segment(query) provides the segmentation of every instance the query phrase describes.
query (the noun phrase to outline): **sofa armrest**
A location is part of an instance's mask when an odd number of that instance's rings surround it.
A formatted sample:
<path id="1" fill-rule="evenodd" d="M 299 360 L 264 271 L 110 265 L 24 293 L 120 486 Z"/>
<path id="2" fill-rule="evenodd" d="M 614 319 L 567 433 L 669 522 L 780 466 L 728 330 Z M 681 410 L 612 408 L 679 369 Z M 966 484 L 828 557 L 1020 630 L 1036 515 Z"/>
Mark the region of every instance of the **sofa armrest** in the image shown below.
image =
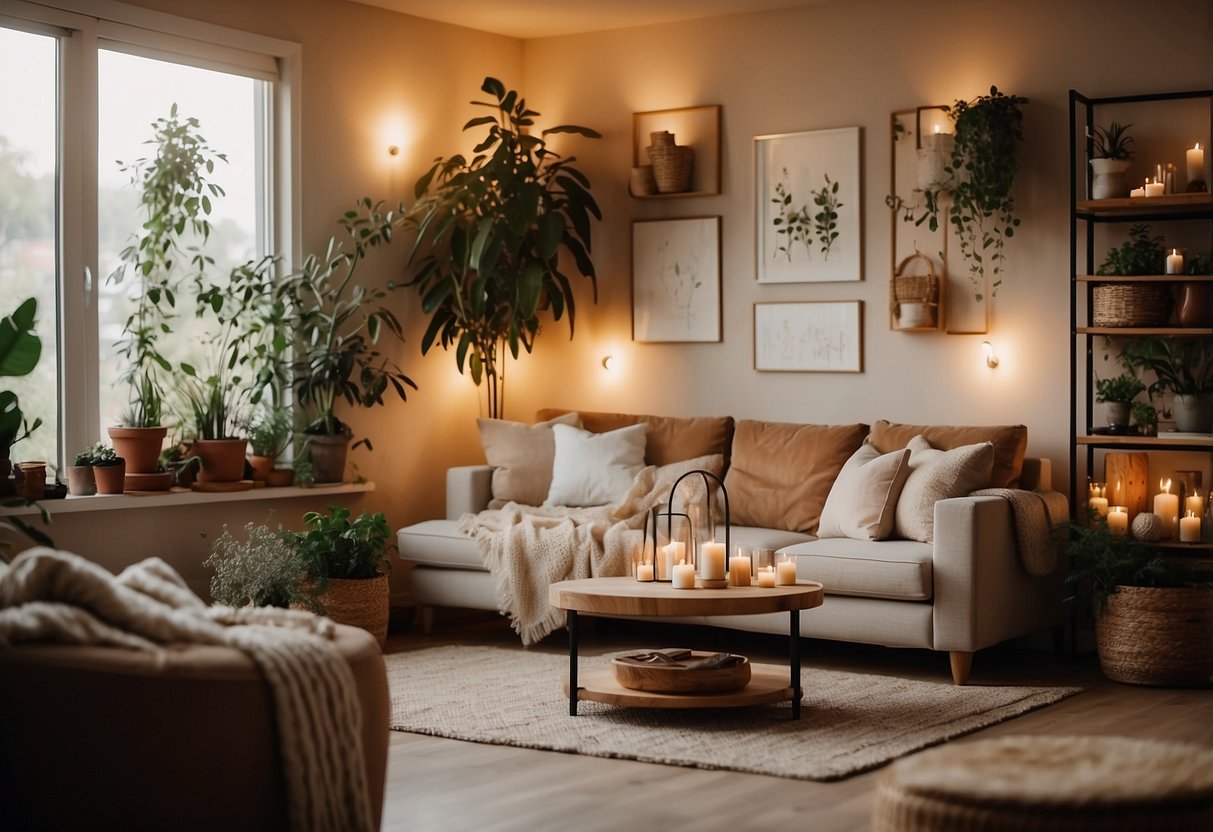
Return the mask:
<path id="1" fill-rule="evenodd" d="M 1010 502 L 1000 497 L 978 496 L 941 500 L 935 504 L 935 533 L 933 559 L 934 629 L 935 650 L 972 652 L 1011 638 L 1050 628 L 1063 620 L 1063 569 L 1044 577 L 1033 577 L 1022 567 L 1017 549 Z"/>
<path id="2" fill-rule="evenodd" d="M 453 467 L 447 470 L 446 493 L 446 520 L 457 520 L 465 513 L 476 513 L 487 508 L 492 496 L 492 467 L 487 465 Z"/>

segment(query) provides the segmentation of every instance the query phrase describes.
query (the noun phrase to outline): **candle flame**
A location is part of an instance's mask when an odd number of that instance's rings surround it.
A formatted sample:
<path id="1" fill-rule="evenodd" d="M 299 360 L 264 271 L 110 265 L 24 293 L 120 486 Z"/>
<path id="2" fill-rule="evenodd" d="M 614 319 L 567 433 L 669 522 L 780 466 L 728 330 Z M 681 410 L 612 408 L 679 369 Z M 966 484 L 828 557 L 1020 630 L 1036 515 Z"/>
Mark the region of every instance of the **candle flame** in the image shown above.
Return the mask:
<path id="1" fill-rule="evenodd" d="M 1164 491 L 1164 492 L 1169 494 L 1169 490 L 1172 482 L 1170 478 L 1160 479 L 1160 486 Z"/>
<path id="2" fill-rule="evenodd" d="M 1201 149 L 1199 142 L 1196 142 L 1194 148 L 1192 149 L 1199 150 Z"/>
<path id="3" fill-rule="evenodd" d="M 939 124 L 935 124 L 934 127 L 934 133 L 937 134 L 941 133 L 941 127 Z"/>

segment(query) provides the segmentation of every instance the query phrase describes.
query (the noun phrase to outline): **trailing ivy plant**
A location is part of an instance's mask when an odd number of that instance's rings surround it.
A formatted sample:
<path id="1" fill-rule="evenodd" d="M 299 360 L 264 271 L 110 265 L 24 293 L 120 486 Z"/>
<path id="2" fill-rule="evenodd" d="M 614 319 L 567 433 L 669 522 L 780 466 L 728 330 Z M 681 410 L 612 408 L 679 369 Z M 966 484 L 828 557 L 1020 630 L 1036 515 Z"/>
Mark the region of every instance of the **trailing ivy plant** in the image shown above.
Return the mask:
<path id="1" fill-rule="evenodd" d="M 493 77 L 486 77 L 480 89 L 494 100 L 471 102 L 494 112 L 468 121 L 463 130 L 487 126 L 486 134 L 475 146 L 471 160 L 461 155 L 438 159 L 415 185 L 416 202 L 408 218 L 418 234 L 408 261 L 412 274 L 407 284 L 417 290 L 430 321 L 421 343 L 423 355 L 436 343 L 453 350 L 460 373 L 467 369 L 476 385 L 486 382 L 489 417 L 500 418 L 504 411 L 504 364 L 507 352 L 516 360 L 522 348 L 529 353 L 540 330 L 540 313 L 549 310 L 556 321 L 567 313 L 572 338 L 575 313 L 573 288 L 559 261 L 562 249 L 570 255 L 578 271 L 590 280 L 597 301 L 596 273 L 591 258 L 591 217 L 601 220 L 601 212 L 590 191 L 590 181 L 574 165 L 575 157 L 563 157 L 548 148 L 547 136 L 564 132 L 597 139 L 597 131 L 574 125 L 561 125 L 531 134 L 537 112 L 528 108 L 525 99 Z"/>

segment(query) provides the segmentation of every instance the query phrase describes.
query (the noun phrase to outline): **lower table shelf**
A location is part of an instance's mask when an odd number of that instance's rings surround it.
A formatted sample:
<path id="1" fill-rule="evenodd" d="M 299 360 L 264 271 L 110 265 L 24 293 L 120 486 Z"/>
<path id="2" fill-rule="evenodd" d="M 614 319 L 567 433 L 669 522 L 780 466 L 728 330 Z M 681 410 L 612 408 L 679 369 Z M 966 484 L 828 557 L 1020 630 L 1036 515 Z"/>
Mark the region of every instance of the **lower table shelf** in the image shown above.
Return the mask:
<path id="1" fill-rule="evenodd" d="M 616 681 L 612 670 L 589 670 L 580 672 L 578 699 L 626 707 L 664 708 L 668 709 L 738 707 L 772 703 L 791 700 L 794 695 L 787 666 L 752 664 L 751 680 L 744 688 L 718 693 L 692 694 L 667 694 L 635 690 L 623 687 Z M 567 678 L 564 683 L 564 694 L 569 695 Z"/>

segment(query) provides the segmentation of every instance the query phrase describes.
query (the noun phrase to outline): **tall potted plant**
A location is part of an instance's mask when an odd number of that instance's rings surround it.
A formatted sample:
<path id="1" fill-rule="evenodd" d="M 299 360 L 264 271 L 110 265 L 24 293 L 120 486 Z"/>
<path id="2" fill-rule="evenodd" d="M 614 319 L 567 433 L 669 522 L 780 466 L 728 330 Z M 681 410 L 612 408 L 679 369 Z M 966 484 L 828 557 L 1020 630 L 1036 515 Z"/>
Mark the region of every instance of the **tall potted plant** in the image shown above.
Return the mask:
<path id="1" fill-rule="evenodd" d="M 415 186 L 416 203 L 408 217 L 418 234 L 408 262 L 413 273 L 407 284 L 417 289 L 430 322 L 421 342 L 423 355 L 436 343 L 453 350 L 460 373 L 467 367 L 475 384 L 486 382 L 489 417 L 500 418 L 504 410 L 504 367 L 507 353 L 517 360 L 520 348 L 530 352 L 540 328 L 540 313 L 549 309 L 556 321 L 567 311 L 571 338 L 575 317 L 574 294 L 568 276 L 560 269 L 560 251 L 570 254 L 579 272 L 590 280 L 597 300 L 596 274 L 591 259 L 591 216 L 601 220 L 601 212 L 590 192 L 590 180 L 573 165 L 575 157 L 563 158 L 548 147 L 547 136 L 565 132 L 598 139 L 597 131 L 574 125 L 553 126 L 536 136 L 528 133 L 537 115 L 515 91 L 507 91 L 499 80 L 488 77 L 480 88 L 494 100 L 471 103 L 494 110 L 494 114 L 470 119 L 462 129 L 488 127 L 470 160 L 461 155 L 438 159 Z"/>
<path id="2" fill-rule="evenodd" d="M 19 304 L 15 310 L 0 320 L 0 376 L 18 377 L 30 374 L 39 362 L 41 351 L 41 340 L 34 330 L 37 307 L 36 298 L 29 298 Z M 0 496 L 10 496 L 15 489 L 10 477 L 12 472 L 11 449 L 15 443 L 27 437 L 41 425 L 41 419 L 35 419 L 33 425 L 29 424 L 21 408 L 17 394 L 9 390 L 0 390 Z"/>

